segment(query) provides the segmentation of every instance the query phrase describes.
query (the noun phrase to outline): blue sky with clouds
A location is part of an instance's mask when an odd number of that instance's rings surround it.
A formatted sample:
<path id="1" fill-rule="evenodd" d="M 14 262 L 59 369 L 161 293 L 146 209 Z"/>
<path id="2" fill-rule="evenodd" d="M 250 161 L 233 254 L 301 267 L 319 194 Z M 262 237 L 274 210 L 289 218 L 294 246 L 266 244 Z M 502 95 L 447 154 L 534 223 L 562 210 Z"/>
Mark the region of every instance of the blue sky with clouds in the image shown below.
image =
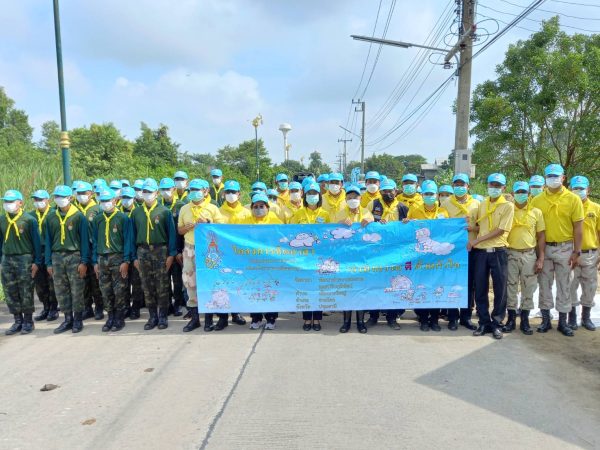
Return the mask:
<path id="1" fill-rule="evenodd" d="M 343 134 L 338 125 L 347 123 L 358 133 L 359 115 L 349 114 L 351 100 L 357 91 L 370 45 L 350 39 L 350 34 L 371 35 L 380 0 L 304 0 L 300 2 L 264 0 L 61 0 L 61 13 L 69 128 L 97 122 L 113 122 L 128 138 L 136 138 L 141 120 L 153 127 L 163 122 L 170 127 L 173 138 L 189 152 L 215 152 L 220 147 L 253 138 L 251 119 L 261 112 L 265 123 L 259 130 L 275 162 L 283 160 L 282 139 L 278 124 L 289 121 L 293 128 L 289 135 L 292 159 L 306 158 L 314 149 L 321 152 L 325 161 L 333 165 L 341 148 L 337 141 Z M 420 153 L 430 159 L 448 155 L 454 144 L 454 118 L 451 109 L 457 86 L 452 82 L 425 116 L 416 122 L 411 120 L 386 139 L 379 142 L 389 129 L 422 101 L 452 72 L 425 61 L 395 107 L 381 110 L 415 58 L 420 56 L 417 50 L 383 47 L 364 99 L 367 103 L 367 155 L 378 151 L 393 154 Z M 3 12 L 0 22 L 0 84 L 28 115 L 35 128 L 48 119 L 59 120 L 52 10 L 51 0 L 0 0 Z M 508 45 L 539 28 L 539 21 L 561 12 L 565 31 L 600 30 L 600 8 L 547 0 L 541 9 L 506 35 L 474 61 L 473 84 L 494 77 L 494 65 L 501 61 Z M 439 18 L 447 25 L 436 44 L 442 47 L 453 39 L 450 34 L 454 0 L 397 0 L 386 38 L 424 44 Z M 526 0 L 482 0 L 478 9 L 480 28 L 497 29 L 486 15 L 507 22 L 528 4 Z M 376 35 L 381 37 L 393 0 L 382 0 Z M 378 48 L 373 45 L 358 95 L 362 93 Z M 348 151 L 348 160 L 359 158 L 358 139 L 354 137 Z M 572 0 L 576 3 L 595 5 L 595 0 Z"/>

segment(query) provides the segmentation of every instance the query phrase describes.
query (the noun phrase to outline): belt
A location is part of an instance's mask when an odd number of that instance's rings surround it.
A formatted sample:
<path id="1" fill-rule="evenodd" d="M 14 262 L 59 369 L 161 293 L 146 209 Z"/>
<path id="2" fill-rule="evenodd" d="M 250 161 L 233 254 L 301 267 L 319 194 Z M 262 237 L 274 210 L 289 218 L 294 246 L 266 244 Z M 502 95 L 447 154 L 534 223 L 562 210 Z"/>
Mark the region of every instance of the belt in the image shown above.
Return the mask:
<path id="1" fill-rule="evenodd" d="M 536 249 L 535 248 L 519 249 L 509 248 L 510 251 L 514 251 L 523 253 L 532 252 Z"/>
<path id="2" fill-rule="evenodd" d="M 152 250 L 164 247 L 167 245 L 165 244 L 141 244 L 137 246 L 146 249 Z"/>
<path id="3" fill-rule="evenodd" d="M 491 248 L 479 249 L 475 248 L 474 250 L 482 252 L 491 253 L 503 251 L 507 250 L 506 249 L 506 247 L 495 247 Z"/>
<path id="4" fill-rule="evenodd" d="M 581 250 L 581 253 L 593 253 L 597 251 L 598 250 L 594 248 L 594 249 Z"/>
<path id="5" fill-rule="evenodd" d="M 568 241 L 558 242 L 546 242 L 546 245 L 555 247 L 557 246 L 561 246 L 571 244 L 574 242 L 571 240 Z"/>

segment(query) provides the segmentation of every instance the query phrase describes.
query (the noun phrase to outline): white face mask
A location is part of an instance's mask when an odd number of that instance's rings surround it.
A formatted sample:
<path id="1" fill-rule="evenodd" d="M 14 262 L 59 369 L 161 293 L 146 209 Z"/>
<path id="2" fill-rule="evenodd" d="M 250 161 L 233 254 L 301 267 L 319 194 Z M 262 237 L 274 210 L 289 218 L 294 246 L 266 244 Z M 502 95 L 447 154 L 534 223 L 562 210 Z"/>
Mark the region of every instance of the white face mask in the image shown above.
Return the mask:
<path id="1" fill-rule="evenodd" d="M 300 192 L 293 192 L 291 193 L 290 194 L 290 198 L 291 200 L 296 202 L 300 200 L 301 199 L 301 195 Z"/>
<path id="2" fill-rule="evenodd" d="M 126 208 L 127 208 L 131 207 L 134 201 L 134 200 L 129 198 L 125 198 L 123 199 L 122 200 L 122 205 Z"/>
<path id="3" fill-rule="evenodd" d="M 162 197 L 166 200 L 170 200 L 173 196 L 173 192 L 171 191 L 160 191 Z"/>
<path id="4" fill-rule="evenodd" d="M 64 208 L 69 205 L 70 201 L 70 199 L 65 197 L 59 197 L 55 198 L 55 200 L 56 205 L 60 208 Z"/>
<path id="5" fill-rule="evenodd" d="M 101 202 L 101 207 L 104 212 L 111 212 L 114 208 L 114 204 L 111 202 Z"/>
<path id="6" fill-rule="evenodd" d="M 90 196 L 85 194 L 81 195 L 77 195 L 77 199 L 80 204 L 85 205 L 90 201 Z"/>
<path id="7" fill-rule="evenodd" d="M 142 200 L 143 198 L 143 193 L 140 189 L 140 191 L 135 191 L 135 198 L 139 200 Z"/>
<path id="8" fill-rule="evenodd" d="M 220 178 L 213 178 L 213 184 L 216 186 L 220 185 L 222 180 L 222 178 L 218 177 Z"/>
<path id="9" fill-rule="evenodd" d="M 46 208 L 46 202 L 44 201 L 38 201 L 34 202 L 34 207 L 39 210 L 42 210 Z"/>
<path id="10" fill-rule="evenodd" d="M 360 205 L 360 200 L 358 199 L 349 199 L 351 200 L 346 200 L 346 202 L 349 208 L 352 209 L 357 209 Z"/>
<path id="11" fill-rule="evenodd" d="M 227 202 L 232 204 L 238 201 L 238 194 L 229 193 L 231 194 L 225 194 L 225 198 Z"/>
<path id="12" fill-rule="evenodd" d="M 253 208 L 252 210 L 255 216 L 258 217 L 263 217 L 267 215 L 268 209 L 265 207 L 261 207 L 263 208 Z"/>
<path id="13" fill-rule="evenodd" d="M 550 188 L 554 189 L 558 188 L 562 185 L 562 181 L 561 177 L 547 177 L 546 180 L 546 185 Z"/>
<path id="14" fill-rule="evenodd" d="M 372 194 L 376 193 L 379 189 L 379 187 L 377 184 L 371 183 L 373 184 L 368 184 L 366 188 L 367 188 L 367 191 Z"/>
<path id="15" fill-rule="evenodd" d="M 331 194 L 335 195 L 339 194 L 340 190 L 341 190 L 341 186 L 336 184 L 330 184 L 328 189 Z"/>
<path id="16" fill-rule="evenodd" d="M 154 192 L 150 193 L 143 193 L 143 197 L 144 201 L 148 204 L 152 204 L 154 201 L 156 197 L 156 193 Z"/>
<path id="17" fill-rule="evenodd" d="M 176 188 L 182 190 L 186 188 L 187 182 L 185 180 L 181 180 L 179 181 L 175 181 Z"/>
<path id="18" fill-rule="evenodd" d="M 120 197 L 121 195 L 121 189 L 116 189 L 118 190 L 114 190 L 115 194 L 116 197 Z"/>
<path id="19" fill-rule="evenodd" d="M 4 210 L 8 213 L 10 214 L 14 214 L 18 211 L 19 207 L 17 203 L 16 202 L 12 202 L 10 203 L 4 203 L 3 206 Z"/>

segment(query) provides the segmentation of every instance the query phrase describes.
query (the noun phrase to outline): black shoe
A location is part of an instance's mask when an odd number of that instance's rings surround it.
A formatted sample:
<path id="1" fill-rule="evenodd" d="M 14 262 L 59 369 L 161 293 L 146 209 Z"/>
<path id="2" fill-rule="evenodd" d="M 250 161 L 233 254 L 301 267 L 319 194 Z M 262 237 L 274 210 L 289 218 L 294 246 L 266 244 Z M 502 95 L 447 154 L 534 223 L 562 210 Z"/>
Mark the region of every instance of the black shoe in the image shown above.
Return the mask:
<path id="1" fill-rule="evenodd" d="M 114 317 L 113 325 L 111 331 L 116 332 L 120 331 L 121 330 L 125 327 L 125 322 L 124 318 L 125 314 L 121 311 L 117 312 L 115 312 Z"/>
<path id="2" fill-rule="evenodd" d="M 502 327 L 502 332 L 506 333 L 510 333 L 514 330 L 516 329 L 516 310 L 508 310 L 508 318 L 506 323 Z"/>
<path id="3" fill-rule="evenodd" d="M 449 320 L 448 325 L 448 329 L 452 331 L 456 331 L 458 328 L 458 323 L 456 320 L 452 319 L 453 320 Z"/>
<path id="4" fill-rule="evenodd" d="M 132 308 L 130 311 L 129 315 L 129 319 L 131 320 L 135 320 L 140 318 L 140 310 L 137 308 Z"/>
<path id="5" fill-rule="evenodd" d="M 104 319 L 104 315 L 102 307 L 96 307 L 95 310 L 94 315 L 94 319 L 98 321 Z"/>
<path id="6" fill-rule="evenodd" d="M 23 317 L 21 313 L 13 315 L 14 319 L 14 323 L 13 324 L 9 329 L 5 331 L 5 335 L 13 335 L 18 333 L 21 332 L 23 323 Z"/>
<path id="7" fill-rule="evenodd" d="M 161 330 L 168 328 L 168 322 L 167 315 L 168 309 L 166 308 L 160 308 L 158 314 L 158 329 Z"/>
<path id="8" fill-rule="evenodd" d="M 197 308 L 193 307 L 187 312 L 189 312 L 191 319 L 188 323 L 183 329 L 183 332 L 190 332 L 200 327 L 201 325 L 198 313 Z"/>
<path id="9" fill-rule="evenodd" d="M 53 331 L 54 334 L 59 334 L 72 329 L 73 323 L 73 313 L 66 313 L 64 314 L 65 318 L 62 324 Z"/>
<path id="10" fill-rule="evenodd" d="M 346 333 L 350 330 L 351 326 L 352 311 L 344 311 L 343 314 L 343 323 L 339 330 L 341 334 L 342 333 Z"/>
<path id="11" fill-rule="evenodd" d="M 235 313 L 236 314 L 232 314 L 232 320 L 231 318 L 232 323 L 239 325 L 244 325 L 246 324 L 246 320 L 239 314 Z"/>
<path id="12" fill-rule="evenodd" d="M 596 327 L 594 323 L 590 320 L 591 307 L 583 306 L 582 309 L 582 318 L 581 322 L 582 326 L 583 327 L 589 331 L 595 331 Z"/>
<path id="13" fill-rule="evenodd" d="M 169 303 L 169 305 L 167 311 L 167 316 L 173 314 L 175 310 L 173 303 Z"/>
<path id="14" fill-rule="evenodd" d="M 477 330 L 478 327 L 473 324 L 471 320 L 471 319 L 466 318 L 468 319 L 461 319 L 459 323 L 462 326 L 472 331 Z"/>
<path id="15" fill-rule="evenodd" d="M 548 310 L 541 310 L 542 317 L 542 321 L 540 325 L 537 329 L 537 332 L 544 333 L 545 333 L 551 329 L 552 329 L 552 326 L 550 316 L 550 311 Z"/>
<path id="16" fill-rule="evenodd" d="M 54 307 L 51 306 L 49 310 L 48 315 L 46 320 L 49 322 L 57 320 L 59 318 L 59 314 L 56 306 Z"/>
<path id="17" fill-rule="evenodd" d="M 91 306 L 85 308 L 82 314 L 82 320 L 86 320 L 95 316 L 93 308 Z"/>
<path id="18" fill-rule="evenodd" d="M 186 313 L 183 317 L 183 319 L 191 319 L 192 317 L 192 315 L 190 310 L 192 309 L 190 308 L 189 308 Z"/>
<path id="19" fill-rule="evenodd" d="M 498 340 L 503 338 L 503 334 L 500 328 L 498 327 L 494 327 L 492 330 L 493 337 Z"/>
<path id="20" fill-rule="evenodd" d="M 440 332 L 441 330 L 441 328 L 437 322 L 433 322 L 429 324 L 430 329 L 435 332 Z"/>
<path id="21" fill-rule="evenodd" d="M 426 322 L 421 322 L 420 325 L 420 330 L 423 332 L 429 332 L 430 330 L 429 324 Z"/>
<path id="22" fill-rule="evenodd" d="M 215 331 L 220 331 L 227 327 L 228 325 L 228 320 L 227 316 L 223 316 L 225 317 L 219 317 L 219 318 L 214 328 Z"/>
<path id="23" fill-rule="evenodd" d="M 205 318 L 204 331 L 207 332 L 212 332 L 214 329 L 213 318 L 213 314 L 205 314 Z"/>
<path id="24" fill-rule="evenodd" d="M 149 307 L 149 318 L 147 322 L 144 326 L 144 330 L 151 330 L 155 328 L 158 324 L 158 315 L 156 307 Z"/>
<path id="25" fill-rule="evenodd" d="M 47 319 L 49 314 L 49 309 L 43 309 L 39 314 L 34 317 L 34 320 L 37 321 L 42 321 Z"/>
<path id="26" fill-rule="evenodd" d="M 559 321 L 557 329 L 560 332 L 565 336 L 569 337 L 573 337 L 574 333 L 572 329 L 568 326 L 567 319 L 567 313 L 560 313 L 559 311 Z"/>
<path id="27" fill-rule="evenodd" d="M 368 321 L 364 324 L 368 327 L 372 327 L 377 325 L 378 323 L 378 319 L 372 316 L 367 320 Z"/>
<path id="28" fill-rule="evenodd" d="M 78 333 L 82 331 L 83 327 L 83 325 L 82 312 L 75 312 L 73 318 L 74 316 L 73 320 L 72 333 Z"/>
<path id="29" fill-rule="evenodd" d="M 23 321 L 22 325 L 21 334 L 27 334 L 31 333 L 34 329 L 35 328 L 33 320 L 32 315 L 31 313 L 25 313 L 23 316 Z"/>
<path id="30" fill-rule="evenodd" d="M 356 311 L 357 328 L 359 332 L 359 333 L 363 334 L 367 333 L 367 328 L 365 324 L 364 319 L 365 312 L 363 311 Z"/>
<path id="31" fill-rule="evenodd" d="M 102 332 L 107 332 L 111 331 L 114 324 L 114 314 L 112 311 L 108 313 L 108 318 L 106 322 L 102 328 Z"/>
<path id="32" fill-rule="evenodd" d="M 573 331 L 578 329 L 576 307 L 572 307 L 571 311 L 568 314 L 568 325 Z"/>
<path id="33" fill-rule="evenodd" d="M 473 336 L 482 336 L 490 332 L 490 330 L 488 326 L 483 325 L 479 325 L 473 333 Z"/>
<path id="34" fill-rule="evenodd" d="M 397 320 L 392 320 L 394 321 L 387 321 L 387 326 L 393 330 L 399 330 L 401 329 L 400 325 L 395 321 Z"/>
<path id="35" fill-rule="evenodd" d="M 320 323 L 317 322 L 312 325 L 312 329 L 315 331 L 321 331 L 322 328 Z"/>
<path id="36" fill-rule="evenodd" d="M 173 316 L 175 317 L 179 317 L 183 315 L 183 313 L 181 310 L 181 306 L 177 305 L 175 305 L 173 309 Z"/>
<path id="37" fill-rule="evenodd" d="M 312 324 L 310 323 L 304 323 L 302 329 L 305 331 L 311 331 L 312 327 Z"/>
<path id="38" fill-rule="evenodd" d="M 533 331 L 530 326 L 529 321 L 529 310 L 521 310 L 520 319 L 520 330 L 526 335 L 532 335 Z"/>

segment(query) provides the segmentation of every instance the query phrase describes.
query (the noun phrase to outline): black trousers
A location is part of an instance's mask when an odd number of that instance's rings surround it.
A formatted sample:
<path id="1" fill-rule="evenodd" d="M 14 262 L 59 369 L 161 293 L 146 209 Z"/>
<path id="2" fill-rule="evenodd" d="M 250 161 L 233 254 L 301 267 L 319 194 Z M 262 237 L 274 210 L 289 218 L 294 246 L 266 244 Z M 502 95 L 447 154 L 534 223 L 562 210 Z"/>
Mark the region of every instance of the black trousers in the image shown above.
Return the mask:
<path id="1" fill-rule="evenodd" d="M 264 313 L 264 317 L 267 321 L 269 323 L 274 323 L 275 321 L 278 317 L 278 313 L 277 312 L 274 312 L 270 313 Z M 251 321 L 254 322 L 258 322 L 262 321 L 263 317 L 263 313 L 251 313 Z"/>
<path id="2" fill-rule="evenodd" d="M 174 261 L 169 272 L 169 275 L 172 280 L 172 286 L 170 287 L 171 295 L 174 300 L 174 306 L 178 306 L 183 307 L 186 303 L 184 296 L 184 290 L 182 274 L 182 268 L 177 261 Z"/>
<path id="3" fill-rule="evenodd" d="M 369 310 L 369 314 L 370 318 L 374 318 L 378 320 L 380 315 L 380 313 L 385 312 L 385 315 L 388 322 L 392 322 L 394 321 L 405 312 L 405 310 L 391 309 L 388 309 L 384 310 Z"/>
<path id="4" fill-rule="evenodd" d="M 323 312 L 321 311 L 310 311 L 306 312 L 302 312 L 303 320 L 318 320 L 318 321 L 322 320 L 323 316 Z"/>
<path id="5" fill-rule="evenodd" d="M 486 250 L 472 249 L 470 252 L 474 254 L 475 274 L 475 301 L 479 318 L 479 324 L 482 326 L 500 327 L 506 311 L 507 273 L 507 266 L 508 258 L 506 249 L 500 249 L 493 252 L 486 252 Z M 492 313 L 489 312 L 489 278 L 491 274 L 494 296 L 494 303 Z"/>
<path id="6" fill-rule="evenodd" d="M 448 320 L 464 320 L 471 319 L 472 313 L 475 303 L 475 278 L 474 271 L 475 273 L 474 251 L 468 252 L 468 280 L 467 284 L 468 306 L 467 308 L 453 309 L 448 309 Z"/>
<path id="7" fill-rule="evenodd" d="M 428 308 L 426 309 L 415 309 L 414 311 L 418 318 L 420 323 L 427 323 L 431 324 L 438 323 L 440 311 L 440 309 L 434 309 Z"/>

